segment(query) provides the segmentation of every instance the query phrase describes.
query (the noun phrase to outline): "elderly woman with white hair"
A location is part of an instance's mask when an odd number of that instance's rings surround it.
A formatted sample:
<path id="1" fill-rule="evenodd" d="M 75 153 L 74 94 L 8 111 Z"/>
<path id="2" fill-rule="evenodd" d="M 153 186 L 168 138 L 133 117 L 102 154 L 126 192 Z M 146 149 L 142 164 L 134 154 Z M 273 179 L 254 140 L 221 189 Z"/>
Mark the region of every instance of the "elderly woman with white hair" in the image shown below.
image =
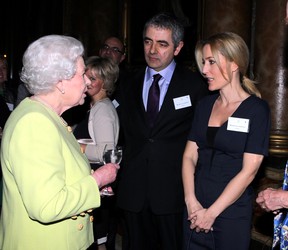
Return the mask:
<path id="1" fill-rule="evenodd" d="M 87 158 L 83 153 L 68 124 L 61 118 L 61 114 L 66 110 L 74 106 L 83 104 L 86 91 L 90 81 L 85 74 L 85 66 L 83 58 L 84 48 L 80 41 L 69 36 L 49 35 L 41 38 L 30 44 L 23 57 L 23 68 L 21 74 L 21 79 L 25 84 L 32 96 L 23 100 L 10 116 L 4 128 L 1 151 L 1 161 L 3 173 L 3 200 L 0 227 L 0 249 L 38 249 L 44 250 L 49 249 L 87 249 L 93 242 L 92 222 L 93 218 L 91 213 L 93 209 L 100 206 L 100 196 L 99 189 L 115 180 L 119 166 L 115 164 L 107 164 L 92 172 Z"/>

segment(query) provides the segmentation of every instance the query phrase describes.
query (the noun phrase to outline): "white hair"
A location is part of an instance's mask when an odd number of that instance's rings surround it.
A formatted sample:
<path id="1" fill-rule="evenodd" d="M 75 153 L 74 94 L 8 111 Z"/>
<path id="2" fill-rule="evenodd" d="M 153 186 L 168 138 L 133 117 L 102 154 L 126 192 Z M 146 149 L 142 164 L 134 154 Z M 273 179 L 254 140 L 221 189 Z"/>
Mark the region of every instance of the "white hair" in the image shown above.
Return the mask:
<path id="1" fill-rule="evenodd" d="M 78 58 L 84 54 L 84 48 L 81 42 L 73 37 L 61 35 L 49 35 L 40 38 L 29 45 L 23 56 L 23 67 L 20 76 L 21 79 L 25 84 L 30 93 L 34 94 L 38 94 L 52 91 L 54 87 L 59 81 L 71 79 L 76 74 L 76 63 Z"/>

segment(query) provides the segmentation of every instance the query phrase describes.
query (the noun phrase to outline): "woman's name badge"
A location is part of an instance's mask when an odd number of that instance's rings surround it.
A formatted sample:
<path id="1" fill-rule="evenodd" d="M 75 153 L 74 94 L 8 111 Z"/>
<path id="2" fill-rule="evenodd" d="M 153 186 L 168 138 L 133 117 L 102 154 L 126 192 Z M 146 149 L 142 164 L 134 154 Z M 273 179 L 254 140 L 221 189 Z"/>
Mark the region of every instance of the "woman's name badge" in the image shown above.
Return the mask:
<path id="1" fill-rule="evenodd" d="M 119 105 L 120 105 L 115 98 L 112 102 L 112 103 L 116 109 Z"/>
<path id="2" fill-rule="evenodd" d="M 249 119 L 239 118 L 233 117 L 229 117 L 228 120 L 227 130 L 233 131 L 240 132 L 248 133 L 249 131 Z"/>
<path id="3" fill-rule="evenodd" d="M 190 97 L 191 96 L 188 95 L 184 96 L 176 98 L 173 99 L 175 110 L 176 110 L 192 106 L 191 102 Z"/>

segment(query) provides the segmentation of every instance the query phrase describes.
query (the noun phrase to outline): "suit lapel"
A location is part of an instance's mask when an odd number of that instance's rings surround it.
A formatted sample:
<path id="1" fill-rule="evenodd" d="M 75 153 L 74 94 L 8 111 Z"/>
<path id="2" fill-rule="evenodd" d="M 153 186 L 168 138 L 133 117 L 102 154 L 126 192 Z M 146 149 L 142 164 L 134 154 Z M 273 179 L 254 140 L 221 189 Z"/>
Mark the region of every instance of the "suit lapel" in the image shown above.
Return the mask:
<path id="1" fill-rule="evenodd" d="M 135 76 L 134 81 L 135 82 L 132 82 L 133 89 L 132 94 L 133 94 L 132 98 L 135 100 L 130 104 L 132 105 L 136 105 L 136 109 L 134 110 L 138 110 L 139 114 L 143 120 L 143 121 L 146 125 L 146 119 L 147 119 L 145 107 L 143 103 L 142 93 L 145 74 L 145 69 Z"/>

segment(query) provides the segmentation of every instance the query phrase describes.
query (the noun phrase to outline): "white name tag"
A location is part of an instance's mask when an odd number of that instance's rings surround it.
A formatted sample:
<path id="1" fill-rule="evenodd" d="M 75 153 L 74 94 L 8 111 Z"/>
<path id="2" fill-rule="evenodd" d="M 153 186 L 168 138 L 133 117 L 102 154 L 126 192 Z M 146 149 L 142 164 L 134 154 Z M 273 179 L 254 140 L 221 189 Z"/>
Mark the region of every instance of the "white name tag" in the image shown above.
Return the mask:
<path id="1" fill-rule="evenodd" d="M 187 95 L 185 96 L 184 96 L 176 98 L 173 99 L 174 105 L 174 106 L 176 110 L 188 107 L 191 107 L 192 106 L 191 102 L 190 97 L 191 96 Z"/>
<path id="2" fill-rule="evenodd" d="M 11 103 L 6 103 L 10 111 L 13 111 L 14 107 L 15 106 Z"/>
<path id="3" fill-rule="evenodd" d="M 115 98 L 112 102 L 112 103 L 116 109 L 119 105 L 119 104 Z"/>
<path id="4" fill-rule="evenodd" d="M 229 117 L 228 120 L 227 130 L 233 131 L 240 132 L 248 133 L 249 131 L 249 119 L 239 118 L 233 117 Z"/>

